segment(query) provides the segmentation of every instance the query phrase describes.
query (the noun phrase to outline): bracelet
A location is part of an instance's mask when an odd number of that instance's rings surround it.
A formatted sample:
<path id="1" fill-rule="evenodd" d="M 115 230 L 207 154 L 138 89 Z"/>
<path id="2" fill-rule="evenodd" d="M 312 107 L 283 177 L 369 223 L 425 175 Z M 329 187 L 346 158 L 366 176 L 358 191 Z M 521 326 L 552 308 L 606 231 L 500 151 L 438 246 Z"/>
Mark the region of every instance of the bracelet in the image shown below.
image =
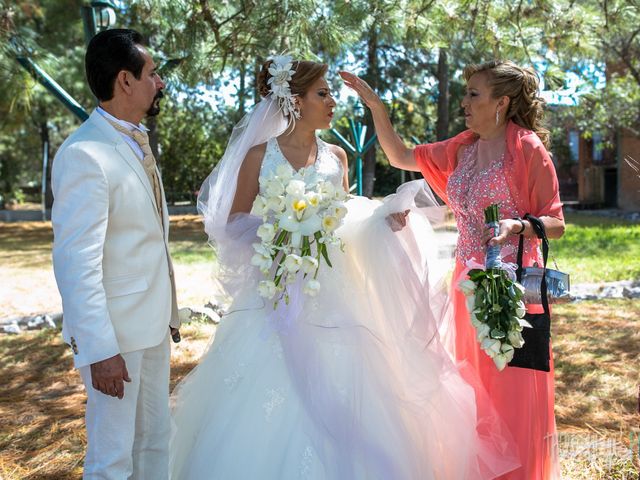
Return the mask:
<path id="1" fill-rule="evenodd" d="M 516 220 L 520 222 L 521 228 L 518 232 L 513 232 L 514 235 L 520 235 L 524 232 L 526 227 L 523 220 L 519 217 L 514 217 L 513 220 Z"/>

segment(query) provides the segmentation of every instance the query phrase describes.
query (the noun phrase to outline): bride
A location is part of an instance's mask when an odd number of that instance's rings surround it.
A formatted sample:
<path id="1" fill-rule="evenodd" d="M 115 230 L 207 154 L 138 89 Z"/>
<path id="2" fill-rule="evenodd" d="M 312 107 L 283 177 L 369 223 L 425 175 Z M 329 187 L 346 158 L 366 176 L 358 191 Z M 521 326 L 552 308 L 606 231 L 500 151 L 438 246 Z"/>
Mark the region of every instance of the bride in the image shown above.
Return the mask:
<path id="1" fill-rule="evenodd" d="M 439 340 L 438 330 L 446 316 L 443 271 L 436 262 L 437 243 L 429 219 L 438 205 L 422 181 L 408 183 L 382 202 L 354 196 L 346 202 L 347 216 L 336 232 L 345 248 L 328 246 L 332 267 L 321 265 L 317 279 L 321 287 L 315 296 L 305 295 L 299 285 L 292 285 L 290 301 L 277 306 L 259 295 L 258 284 L 264 277 L 251 261 L 262 218 L 250 214 L 254 200 L 263 188 L 259 180 L 285 168 L 301 174 L 307 184 L 324 180 L 348 191 L 346 152 L 317 138 L 316 130 L 329 128 L 335 103 L 325 78 L 327 65 L 280 56 L 264 64 L 258 80 L 262 100 L 235 128 L 224 156 L 205 183 L 198 201 L 207 233 L 216 250 L 218 267 L 216 277 L 232 302 L 200 364 L 177 387 L 173 395 L 173 428 L 170 463 L 173 479 L 467 479 L 494 478 L 517 467 L 511 441 L 491 412 L 477 412 L 474 392 L 451 361 Z"/>

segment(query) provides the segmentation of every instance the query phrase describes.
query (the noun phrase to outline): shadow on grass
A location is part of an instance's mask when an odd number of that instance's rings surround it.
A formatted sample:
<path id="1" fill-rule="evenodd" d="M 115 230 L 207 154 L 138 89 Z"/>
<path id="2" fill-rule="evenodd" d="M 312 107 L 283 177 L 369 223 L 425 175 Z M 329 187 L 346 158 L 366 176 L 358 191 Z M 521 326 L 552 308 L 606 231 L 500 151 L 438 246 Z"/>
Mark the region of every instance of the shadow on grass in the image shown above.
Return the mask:
<path id="1" fill-rule="evenodd" d="M 84 395 L 78 374 L 74 372 L 69 348 L 61 342 L 58 330 L 45 330 L 41 332 L 3 338 L 0 344 L 0 375 L 4 382 L 3 393 L 0 399 L 0 458 L 2 465 L 12 464 L 13 478 L 36 479 L 61 478 L 80 478 L 79 466 L 85 442 L 83 424 Z M 9 471 L 5 469 L 3 478 L 10 478 Z"/>
<path id="2" fill-rule="evenodd" d="M 82 465 L 86 443 L 84 416 L 86 397 L 79 374 L 74 370 L 71 349 L 61 341 L 60 330 L 43 330 L 14 336 L 0 335 L 0 377 L 3 383 L 0 399 L 0 480 L 76 480 L 82 477 Z M 171 388 L 194 368 L 215 330 L 212 325 L 188 325 L 183 328 L 183 341 L 173 348 L 171 367 Z"/>
<path id="3" fill-rule="evenodd" d="M 556 410 L 558 423 L 562 426 L 598 431 L 607 430 L 621 432 L 640 427 L 640 416 L 638 412 L 638 390 L 639 386 L 638 367 L 640 363 L 640 300 L 609 300 L 559 306 L 555 307 L 553 319 L 554 353 L 556 373 Z"/>
<path id="4" fill-rule="evenodd" d="M 3 265 L 19 268 L 30 268 L 50 265 L 51 248 L 53 240 L 53 234 L 50 222 L 32 222 L 4 223 L 0 222 L 0 261 Z"/>

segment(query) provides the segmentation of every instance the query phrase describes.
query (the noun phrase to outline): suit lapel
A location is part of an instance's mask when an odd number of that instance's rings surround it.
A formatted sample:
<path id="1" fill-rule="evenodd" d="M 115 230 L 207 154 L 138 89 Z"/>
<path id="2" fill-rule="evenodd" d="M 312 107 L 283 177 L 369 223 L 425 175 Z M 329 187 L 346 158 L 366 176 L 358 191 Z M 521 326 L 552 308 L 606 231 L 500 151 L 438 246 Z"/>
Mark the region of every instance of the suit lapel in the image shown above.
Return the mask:
<path id="1" fill-rule="evenodd" d="M 115 149 L 125 161 L 130 168 L 134 171 L 142 184 L 148 196 L 155 215 L 162 229 L 162 220 L 159 215 L 155 203 L 155 198 L 151 184 L 142 164 L 128 144 L 124 140 L 120 134 L 115 129 L 101 114 L 94 110 L 89 119 L 106 137 L 114 143 Z M 160 182 L 162 192 L 162 183 Z"/>
<path id="2" fill-rule="evenodd" d="M 159 170 L 156 165 L 156 173 L 158 177 L 159 181 L 160 189 L 161 193 L 162 215 L 162 222 L 164 227 L 165 241 L 168 245 L 169 222 L 168 207 L 166 200 L 164 188 L 162 178 Z"/>

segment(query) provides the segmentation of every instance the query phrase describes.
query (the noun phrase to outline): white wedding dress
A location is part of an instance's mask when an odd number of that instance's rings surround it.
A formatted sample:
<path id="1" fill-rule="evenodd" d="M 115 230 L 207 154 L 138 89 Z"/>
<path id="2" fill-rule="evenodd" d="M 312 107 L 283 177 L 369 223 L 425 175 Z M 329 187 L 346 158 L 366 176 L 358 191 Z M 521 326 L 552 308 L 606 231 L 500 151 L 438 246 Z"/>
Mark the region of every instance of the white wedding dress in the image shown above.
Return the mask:
<path id="1" fill-rule="evenodd" d="M 427 197 L 425 182 L 410 182 L 383 202 L 354 197 L 347 202 L 348 214 L 338 233 L 346 248 L 329 250 L 333 268 L 323 264 L 318 277 L 322 288 L 316 297 L 306 297 L 295 284 L 288 307 L 282 301 L 276 312 L 257 293 L 257 282 L 264 277 L 250 262 L 260 218 L 244 214 L 234 216 L 224 233 L 235 240 L 217 251 L 221 267 L 217 276 L 233 300 L 200 364 L 182 381 L 173 393 L 173 428 L 170 463 L 173 479 L 254 479 L 277 480 L 300 479 L 361 479 L 374 480 L 491 478 L 517 467 L 510 442 L 493 416 L 478 417 L 473 388 L 464 381 L 439 342 L 438 327 L 446 320 L 443 269 L 437 267 L 437 242 L 428 219 L 433 209 L 423 207 Z M 305 169 L 305 181 L 329 180 L 339 187 L 343 177 L 342 165 L 320 138 L 315 165 Z M 260 176 L 288 163 L 274 138 L 267 145 Z M 386 221 L 387 214 L 411 209 L 406 228 L 394 233 Z M 480 436 L 476 429 L 480 424 L 491 425 L 490 434 Z"/>

